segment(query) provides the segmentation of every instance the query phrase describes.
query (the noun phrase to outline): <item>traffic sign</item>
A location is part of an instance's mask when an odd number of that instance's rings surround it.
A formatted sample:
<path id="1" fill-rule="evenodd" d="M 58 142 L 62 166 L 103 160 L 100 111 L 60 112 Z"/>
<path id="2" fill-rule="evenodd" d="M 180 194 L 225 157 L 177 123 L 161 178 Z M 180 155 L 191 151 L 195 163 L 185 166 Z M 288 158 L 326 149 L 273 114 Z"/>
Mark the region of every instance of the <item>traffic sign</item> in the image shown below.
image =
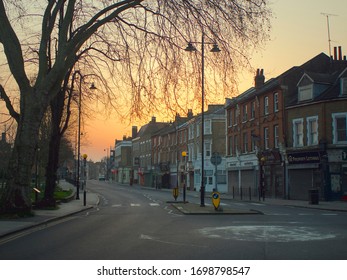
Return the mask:
<path id="1" fill-rule="evenodd" d="M 214 207 L 216 211 L 219 207 L 220 203 L 220 193 L 218 192 L 213 192 L 212 195 L 212 203 L 214 206 Z"/>
<path id="2" fill-rule="evenodd" d="M 179 194 L 179 189 L 177 188 L 173 188 L 173 196 L 176 201 L 177 199 L 177 198 Z"/>
<path id="3" fill-rule="evenodd" d="M 213 165 L 217 165 L 221 164 L 222 160 L 222 158 L 219 154 L 215 152 L 215 154 L 214 152 L 211 158 L 211 162 Z"/>

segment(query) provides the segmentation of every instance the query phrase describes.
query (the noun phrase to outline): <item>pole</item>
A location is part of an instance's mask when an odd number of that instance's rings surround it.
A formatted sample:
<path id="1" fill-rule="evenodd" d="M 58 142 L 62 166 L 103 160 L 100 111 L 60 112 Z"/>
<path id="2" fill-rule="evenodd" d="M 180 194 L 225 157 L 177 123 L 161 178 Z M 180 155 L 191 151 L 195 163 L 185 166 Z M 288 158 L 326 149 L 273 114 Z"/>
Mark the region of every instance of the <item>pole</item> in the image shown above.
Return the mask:
<path id="1" fill-rule="evenodd" d="M 74 72 L 77 73 L 80 75 L 79 94 L 78 116 L 78 140 L 77 163 L 77 187 L 76 198 L 77 200 L 81 198 L 79 197 L 80 183 L 80 145 L 81 127 L 81 103 L 82 85 L 82 76 L 79 71 Z"/>
<path id="2" fill-rule="evenodd" d="M 202 70 L 201 68 L 202 82 L 202 89 L 201 103 L 202 101 L 201 108 L 201 161 L 202 159 L 201 168 L 201 190 L 200 188 L 201 201 L 200 206 L 203 207 L 205 206 L 204 198 L 205 194 L 204 170 L 204 97 L 205 93 L 204 82 L 204 33 L 202 33 L 201 48 L 201 62 Z"/>
<path id="3" fill-rule="evenodd" d="M 83 158 L 83 178 L 84 182 L 83 195 L 84 201 L 83 205 L 86 206 L 86 182 L 87 176 L 86 163 L 87 155 L 84 155 Z"/>

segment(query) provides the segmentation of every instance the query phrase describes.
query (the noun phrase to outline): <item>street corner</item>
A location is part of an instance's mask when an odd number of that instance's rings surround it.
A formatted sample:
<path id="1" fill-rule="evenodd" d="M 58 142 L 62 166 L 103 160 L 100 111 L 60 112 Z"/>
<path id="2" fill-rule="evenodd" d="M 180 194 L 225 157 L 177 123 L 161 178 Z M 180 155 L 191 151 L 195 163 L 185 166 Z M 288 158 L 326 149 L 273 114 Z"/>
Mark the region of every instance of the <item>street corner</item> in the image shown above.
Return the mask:
<path id="1" fill-rule="evenodd" d="M 239 209 L 227 207 L 218 207 L 217 210 L 214 206 L 210 205 L 201 206 L 200 204 L 192 203 L 179 203 L 171 202 L 171 205 L 175 208 L 182 213 L 186 215 L 246 215 L 263 214 L 261 211 L 249 209 Z"/>

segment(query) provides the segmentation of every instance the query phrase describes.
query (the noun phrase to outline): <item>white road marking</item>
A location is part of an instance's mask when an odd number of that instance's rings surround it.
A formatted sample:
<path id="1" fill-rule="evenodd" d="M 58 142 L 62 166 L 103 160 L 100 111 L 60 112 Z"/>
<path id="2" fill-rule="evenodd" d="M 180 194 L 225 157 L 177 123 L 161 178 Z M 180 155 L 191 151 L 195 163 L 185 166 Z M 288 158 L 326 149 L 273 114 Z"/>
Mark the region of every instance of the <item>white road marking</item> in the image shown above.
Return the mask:
<path id="1" fill-rule="evenodd" d="M 121 207 L 123 205 L 121 204 L 115 204 L 110 207 Z"/>
<path id="2" fill-rule="evenodd" d="M 265 241 L 278 242 L 309 241 L 329 239 L 335 238 L 337 236 L 332 233 L 327 233 L 321 232 L 311 227 L 297 226 L 289 225 L 291 226 L 278 226 L 274 225 L 256 226 L 252 226 L 242 225 L 240 226 L 234 225 L 230 226 L 220 227 L 208 227 L 202 228 L 198 230 L 201 234 L 209 238 L 217 238 L 229 240 L 250 241 L 264 242 Z"/>
<path id="3" fill-rule="evenodd" d="M 133 207 L 139 207 L 142 205 L 140 204 L 131 203 L 130 206 Z"/>
<path id="4" fill-rule="evenodd" d="M 161 205 L 158 203 L 150 203 L 150 206 L 157 207 Z"/>
<path id="5" fill-rule="evenodd" d="M 288 216 L 291 214 L 285 213 L 270 213 L 272 214 L 267 214 L 265 215 L 272 216 Z"/>

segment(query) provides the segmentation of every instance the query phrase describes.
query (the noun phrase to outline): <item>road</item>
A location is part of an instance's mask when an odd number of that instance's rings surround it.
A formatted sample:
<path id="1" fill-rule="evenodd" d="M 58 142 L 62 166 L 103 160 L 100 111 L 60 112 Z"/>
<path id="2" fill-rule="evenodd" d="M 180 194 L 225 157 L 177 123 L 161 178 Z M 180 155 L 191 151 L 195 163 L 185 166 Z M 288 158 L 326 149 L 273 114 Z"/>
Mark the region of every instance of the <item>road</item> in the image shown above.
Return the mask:
<path id="1" fill-rule="evenodd" d="M 132 260 L 136 259 L 141 260 L 211 260 L 221 259 L 252 260 L 286 260 L 347 259 L 347 212 L 333 212 L 311 209 L 281 206 L 274 206 L 258 203 L 223 201 L 224 208 L 229 206 L 262 211 L 265 215 L 184 215 L 166 202 L 173 199 L 171 193 L 163 190 L 143 189 L 133 187 L 112 185 L 106 182 L 90 181 L 87 188 L 100 195 L 100 203 L 98 208 L 72 216 L 40 228 L 33 229 L 5 241 L 0 241 L 0 258 L 4 260 L 35 260 L 39 259 L 56 260 Z M 187 195 L 187 201 L 199 203 L 199 197 Z"/>

